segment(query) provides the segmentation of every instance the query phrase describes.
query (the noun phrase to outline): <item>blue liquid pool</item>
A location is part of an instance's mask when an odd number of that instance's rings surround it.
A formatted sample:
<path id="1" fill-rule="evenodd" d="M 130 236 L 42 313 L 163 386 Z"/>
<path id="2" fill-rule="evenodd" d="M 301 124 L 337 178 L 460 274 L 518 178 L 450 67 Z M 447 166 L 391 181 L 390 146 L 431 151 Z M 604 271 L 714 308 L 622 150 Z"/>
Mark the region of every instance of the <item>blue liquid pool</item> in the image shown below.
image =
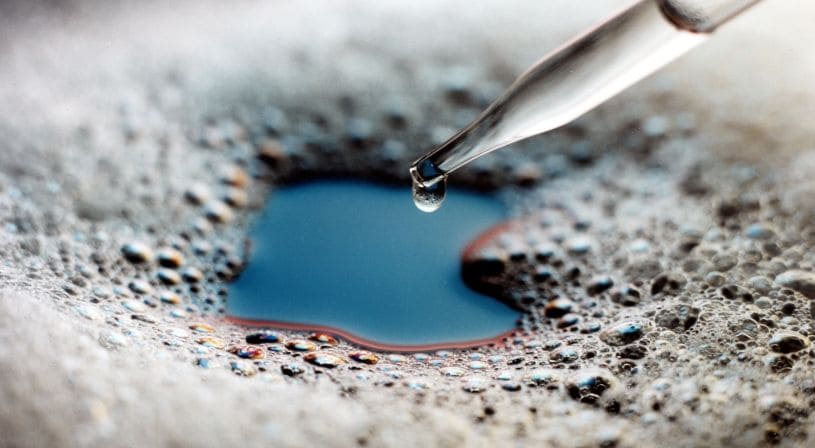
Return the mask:
<path id="1" fill-rule="evenodd" d="M 353 181 L 320 181 L 281 188 L 274 192 L 251 234 L 252 252 L 247 268 L 229 288 L 228 315 L 239 320 L 272 322 L 268 326 L 295 326 L 306 329 L 331 328 L 364 344 L 383 346 L 461 345 L 471 341 L 493 338 L 514 329 L 518 313 L 497 300 L 477 293 L 465 287 L 459 275 L 461 250 L 478 235 L 504 218 L 502 205 L 492 198 L 462 191 L 454 192 L 456 199 L 434 214 L 420 213 L 412 204 L 409 190 Z"/>

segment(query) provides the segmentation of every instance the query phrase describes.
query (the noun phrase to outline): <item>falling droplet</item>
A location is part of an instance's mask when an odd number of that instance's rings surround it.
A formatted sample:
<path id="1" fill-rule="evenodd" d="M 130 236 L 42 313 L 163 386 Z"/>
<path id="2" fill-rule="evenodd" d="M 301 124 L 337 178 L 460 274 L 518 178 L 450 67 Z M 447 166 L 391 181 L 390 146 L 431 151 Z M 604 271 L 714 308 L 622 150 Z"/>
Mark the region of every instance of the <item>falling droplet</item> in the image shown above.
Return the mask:
<path id="1" fill-rule="evenodd" d="M 414 203 L 419 210 L 428 213 L 437 211 L 441 206 L 445 198 L 447 187 L 447 179 L 445 173 L 438 168 L 431 160 L 423 160 L 411 167 L 410 173 L 413 181 L 412 186 L 412 195 Z"/>
<path id="2" fill-rule="evenodd" d="M 441 206 L 445 198 L 446 192 L 446 179 L 442 179 L 437 183 L 429 187 L 425 186 L 419 182 L 414 180 L 412 190 L 413 194 L 412 195 L 414 203 L 419 210 L 423 212 L 430 213 L 437 211 Z"/>

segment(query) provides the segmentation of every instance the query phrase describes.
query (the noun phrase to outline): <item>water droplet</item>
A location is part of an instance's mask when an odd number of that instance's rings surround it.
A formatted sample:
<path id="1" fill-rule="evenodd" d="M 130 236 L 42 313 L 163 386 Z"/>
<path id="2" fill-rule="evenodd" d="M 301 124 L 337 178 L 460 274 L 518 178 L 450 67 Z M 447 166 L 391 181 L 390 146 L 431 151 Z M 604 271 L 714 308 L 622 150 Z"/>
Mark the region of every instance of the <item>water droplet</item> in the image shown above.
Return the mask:
<path id="1" fill-rule="evenodd" d="M 411 168 L 410 173 L 413 181 L 412 186 L 412 194 L 414 203 L 419 210 L 428 213 L 434 212 L 440 208 L 445 198 L 447 186 L 447 179 L 445 175 L 432 161 L 425 159 L 420 162 Z M 428 185 L 429 182 L 433 182 L 432 184 Z"/>
<path id="2" fill-rule="evenodd" d="M 412 195 L 414 203 L 419 210 L 423 212 L 429 213 L 437 211 L 441 206 L 445 198 L 446 192 L 446 179 L 442 179 L 434 185 L 427 187 L 416 181 L 413 182 L 412 190 L 413 194 Z"/>

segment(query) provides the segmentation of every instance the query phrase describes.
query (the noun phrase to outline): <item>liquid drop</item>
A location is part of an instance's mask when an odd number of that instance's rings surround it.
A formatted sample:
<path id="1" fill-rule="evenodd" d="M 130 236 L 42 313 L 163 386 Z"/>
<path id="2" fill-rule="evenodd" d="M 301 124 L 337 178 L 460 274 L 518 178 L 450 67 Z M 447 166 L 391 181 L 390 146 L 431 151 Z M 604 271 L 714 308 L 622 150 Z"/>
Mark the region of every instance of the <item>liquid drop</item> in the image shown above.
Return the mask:
<path id="1" fill-rule="evenodd" d="M 431 213 L 437 211 L 441 206 L 445 198 L 446 192 L 446 179 L 444 179 L 433 185 L 434 186 L 427 187 L 416 181 L 413 182 L 412 195 L 414 203 L 419 210 L 426 213 Z"/>
<path id="2" fill-rule="evenodd" d="M 418 161 L 410 170 L 410 174 L 412 179 L 412 195 L 414 203 L 419 210 L 428 213 L 436 212 L 441 206 L 446 196 L 447 184 L 446 174 L 442 171 L 432 162 L 428 160 Z"/>

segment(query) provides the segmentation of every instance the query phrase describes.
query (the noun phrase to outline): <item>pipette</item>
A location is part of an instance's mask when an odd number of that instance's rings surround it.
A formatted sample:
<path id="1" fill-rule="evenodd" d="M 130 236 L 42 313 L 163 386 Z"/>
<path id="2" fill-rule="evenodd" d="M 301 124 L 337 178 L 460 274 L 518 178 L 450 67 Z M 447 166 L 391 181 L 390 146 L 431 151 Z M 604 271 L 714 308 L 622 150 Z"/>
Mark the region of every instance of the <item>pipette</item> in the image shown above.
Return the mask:
<path id="1" fill-rule="evenodd" d="M 761 0 L 640 0 L 551 53 L 524 73 L 493 103 L 470 124 L 441 145 L 413 163 L 409 171 L 413 182 L 413 199 L 419 209 L 426 212 L 436 211 L 444 200 L 448 175 L 470 162 L 490 152 L 526 138 L 552 130 L 567 124 L 668 63 L 702 42 L 719 27 Z"/>

